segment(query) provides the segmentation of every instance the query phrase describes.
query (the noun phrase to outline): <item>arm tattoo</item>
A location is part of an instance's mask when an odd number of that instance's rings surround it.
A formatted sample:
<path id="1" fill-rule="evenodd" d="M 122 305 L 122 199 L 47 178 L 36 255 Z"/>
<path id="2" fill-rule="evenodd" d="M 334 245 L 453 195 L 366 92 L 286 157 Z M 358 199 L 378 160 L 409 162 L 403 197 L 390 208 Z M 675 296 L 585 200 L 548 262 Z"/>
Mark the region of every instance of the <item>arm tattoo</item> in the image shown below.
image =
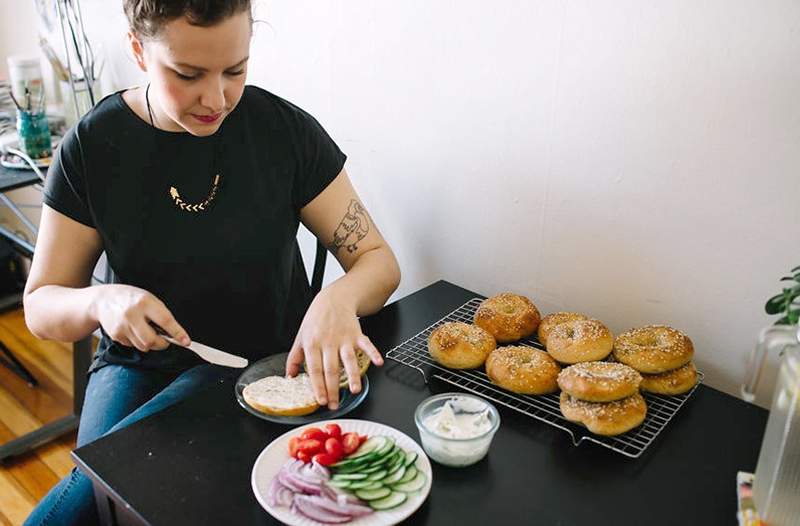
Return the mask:
<path id="1" fill-rule="evenodd" d="M 369 233 L 369 220 L 365 208 L 357 200 L 352 199 L 349 204 L 347 211 L 334 233 L 333 239 L 328 248 L 335 256 L 342 247 L 346 247 L 347 251 L 351 253 L 355 252 L 358 248 L 357 243 L 363 239 Z"/>

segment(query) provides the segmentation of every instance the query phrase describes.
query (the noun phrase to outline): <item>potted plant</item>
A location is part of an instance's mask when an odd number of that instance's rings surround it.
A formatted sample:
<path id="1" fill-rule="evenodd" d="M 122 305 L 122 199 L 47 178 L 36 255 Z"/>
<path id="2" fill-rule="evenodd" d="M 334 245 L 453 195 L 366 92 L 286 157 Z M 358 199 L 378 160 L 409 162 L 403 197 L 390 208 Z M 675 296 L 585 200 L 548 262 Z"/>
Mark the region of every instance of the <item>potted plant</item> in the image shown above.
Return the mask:
<path id="1" fill-rule="evenodd" d="M 790 271 L 793 275 L 781 277 L 781 282 L 788 282 L 789 286 L 785 286 L 780 294 L 774 296 L 767 301 L 765 308 L 767 314 L 774 315 L 784 314 L 781 318 L 774 323 L 777 325 L 797 325 L 800 318 L 800 266 L 796 266 Z"/>

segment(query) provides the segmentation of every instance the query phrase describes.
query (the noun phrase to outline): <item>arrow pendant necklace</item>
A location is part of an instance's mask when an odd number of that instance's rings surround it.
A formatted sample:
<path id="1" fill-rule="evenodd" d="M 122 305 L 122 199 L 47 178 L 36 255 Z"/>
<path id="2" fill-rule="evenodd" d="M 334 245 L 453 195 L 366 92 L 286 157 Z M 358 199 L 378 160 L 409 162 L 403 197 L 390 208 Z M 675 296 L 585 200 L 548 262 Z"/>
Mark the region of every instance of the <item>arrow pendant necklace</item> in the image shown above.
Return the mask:
<path id="1" fill-rule="evenodd" d="M 219 192 L 221 180 L 221 175 L 217 173 L 213 177 L 211 187 L 208 194 L 204 200 L 195 203 L 191 203 L 184 200 L 175 186 L 170 186 L 169 191 L 169 195 L 175 205 L 180 209 L 184 211 L 196 213 L 206 211 L 211 205 Z M 149 101 L 149 89 L 150 85 L 148 83 L 145 93 L 147 108 L 151 125 L 155 128 L 153 115 Z M 221 141 L 220 137 L 216 137 L 216 145 L 214 153 L 213 164 L 214 172 L 217 171 L 217 163 L 220 151 L 219 145 Z M 221 133 L 218 129 L 216 133 Z"/>

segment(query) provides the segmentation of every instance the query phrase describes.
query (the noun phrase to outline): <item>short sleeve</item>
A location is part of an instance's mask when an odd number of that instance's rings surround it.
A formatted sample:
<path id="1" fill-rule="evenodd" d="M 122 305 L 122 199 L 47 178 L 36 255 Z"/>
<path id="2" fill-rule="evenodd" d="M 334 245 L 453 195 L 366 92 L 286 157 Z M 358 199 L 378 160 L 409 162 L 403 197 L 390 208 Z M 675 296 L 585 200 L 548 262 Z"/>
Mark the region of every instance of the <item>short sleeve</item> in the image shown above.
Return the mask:
<path id="1" fill-rule="evenodd" d="M 85 175 L 84 153 L 78 135 L 78 125 L 69 130 L 54 153 L 53 161 L 48 170 L 44 187 L 43 201 L 49 207 L 89 227 L 95 227 L 89 208 L 85 182 Z"/>
<path id="2" fill-rule="evenodd" d="M 298 209 L 304 207 L 322 192 L 337 176 L 342 170 L 346 160 L 346 156 L 323 128 L 317 120 L 303 111 L 300 121 L 302 128 L 299 133 L 300 143 L 298 150 L 301 157 L 299 161 L 300 171 L 295 182 L 294 195 L 294 201 Z"/>

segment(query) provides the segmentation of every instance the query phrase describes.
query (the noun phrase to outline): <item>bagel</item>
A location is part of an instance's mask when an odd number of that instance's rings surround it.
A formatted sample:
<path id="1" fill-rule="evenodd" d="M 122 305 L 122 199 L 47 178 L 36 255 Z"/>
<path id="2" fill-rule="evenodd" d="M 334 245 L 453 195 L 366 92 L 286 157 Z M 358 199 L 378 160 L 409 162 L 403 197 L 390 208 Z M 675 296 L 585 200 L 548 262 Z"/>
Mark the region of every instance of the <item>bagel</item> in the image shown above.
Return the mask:
<path id="1" fill-rule="evenodd" d="M 486 360 L 486 373 L 492 383 L 512 392 L 520 394 L 546 394 L 558 391 L 557 378 L 561 367 L 545 352 L 531 347 L 523 346 L 507 346 L 498 348 L 491 352 Z"/>
<path id="2" fill-rule="evenodd" d="M 697 371 L 692 361 L 683 366 L 673 370 L 658 374 L 643 374 L 643 379 L 641 383 L 641 390 L 650 393 L 665 395 L 677 395 L 685 393 L 692 389 L 696 385 L 698 378 Z"/>
<path id="3" fill-rule="evenodd" d="M 613 346 L 613 336 L 607 327 L 599 321 L 590 319 L 565 322 L 557 325 L 552 329 L 547 337 L 546 350 L 553 358 L 562 363 L 571 364 L 582 362 L 595 361 L 604 359 L 611 353 Z"/>
<path id="4" fill-rule="evenodd" d="M 303 416 L 316 411 L 319 407 L 315 397 L 309 376 L 305 373 L 301 373 L 294 377 L 274 376 L 264 377 L 245 386 L 242 393 L 244 400 L 253 408 L 264 413 L 277 416 Z"/>
<path id="5" fill-rule="evenodd" d="M 630 367 L 623 364 L 604 362 L 585 362 L 572 365 L 562 370 L 558 377 L 558 384 L 562 391 L 575 398 L 586 401 L 595 402 L 609 402 L 629 397 L 638 392 L 642 379 L 642 375 Z"/>
<path id="6" fill-rule="evenodd" d="M 648 411 L 644 398 L 638 393 L 623 399 L 611 402 L 598 403 L 579 400 L 562 391 L 560 397 L 560 408 L 563 415 L 567 420 L 585 425 L 593 433 L 606 436 L 615 436 L 626 432 L 642 424 Z"/>
<path id="7" fill-rule="evenodd" d="M 537 336 L 540 343 L 546 346 L 547 337 L 554 327 L 562 323 L 572 321 L 589 319 L 588 317 L 582 314 L 573 312 L 566 312 L 562 311 L 549 314 L 542 319 L 537 330 Z"/>
<path id="8" fill-rule="evenodd" d="M 485 361 L 487 357 L 496 347 L 496 343 L 493 337 L 486 331 L 478 326 L 460 322 L 446 322 L 434 330 L 430 335 L 428 341 L 428 349 L 431 356 L 436 362 L 446 367 L 456 369 L 468 369 L 480 367 Z"/>
<path id="9" fill-rule="evenodd" d="M 474 316 L 474 323 L 491 334 L 498 343 L 507 343 L 519 340 L 534 333 L 539 325 L 541 318 L 538 310 L 531 300 L 521 295 L 505 292 L 487 299 L 480 304 Z"/>
<path id="10" fill-rule="evenodd" d="M 652 374 L 658 374 L 679 368 L 691 361 L 694 354 L 693 344 L 689 338 L 679 330 L 664 325 L 651 325 L 640 328 L 633 329 L 619 335 L 614 342 L 613 354 L 617 361 L 626 364 L 643 373 Z"/>

